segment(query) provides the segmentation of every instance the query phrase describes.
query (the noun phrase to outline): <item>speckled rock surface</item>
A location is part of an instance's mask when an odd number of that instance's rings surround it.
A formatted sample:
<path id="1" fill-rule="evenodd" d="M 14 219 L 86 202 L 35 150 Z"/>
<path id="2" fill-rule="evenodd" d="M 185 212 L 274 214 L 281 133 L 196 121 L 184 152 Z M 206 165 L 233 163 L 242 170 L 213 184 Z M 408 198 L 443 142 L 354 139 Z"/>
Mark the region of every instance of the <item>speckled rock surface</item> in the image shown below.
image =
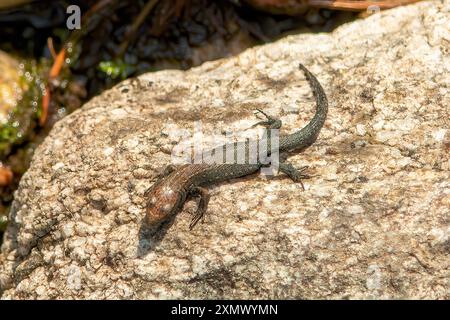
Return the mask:
<path id="1" fill-rule="evenodd" d="M 120 84 L 91 101 L 80 110 L 58 123 L 36 153 L 31 167 L 21 181 L 0 255 L 0 287 L 2 298 L 305 298 L 449 298 L 449 123 L 449 2 L 434 1 L 398 8 L 341 27 L 331 34 L 290 36 L 275 43 L 249 50 L 234 58 L 208 63 L 186 72 L 168 71 L 147 74 Z M 300 60 L 317 75 L 328 93 L 330 104 L 329 117 L 316 143 L 301 154 L 291 154 L 289 160 L 296 166 L 309 165 L 316 176 L 305 182 L 305 191 L 282 175 L 271 178 L 255 175 L 214 186 L 206 222 L 189 231 L 190 212 L 195 211 L 195 201 L 189 201 L 170 225 L 152 236 L 140 229 L 146 201 L 144 194 L 159 170 L 170 162 L 170 151 L 179 140 L 169 133 L 174 126 L 192 131 L 194 120 L 202 120 L 203 134 L 208 135 L 218 130 L 244 130 L 256 121 L 252 112 L 257 106 L 283 119 L 285 132 L 291 132 L 308 121 L 315 110 L 309 87 L 296 65 Z"/>

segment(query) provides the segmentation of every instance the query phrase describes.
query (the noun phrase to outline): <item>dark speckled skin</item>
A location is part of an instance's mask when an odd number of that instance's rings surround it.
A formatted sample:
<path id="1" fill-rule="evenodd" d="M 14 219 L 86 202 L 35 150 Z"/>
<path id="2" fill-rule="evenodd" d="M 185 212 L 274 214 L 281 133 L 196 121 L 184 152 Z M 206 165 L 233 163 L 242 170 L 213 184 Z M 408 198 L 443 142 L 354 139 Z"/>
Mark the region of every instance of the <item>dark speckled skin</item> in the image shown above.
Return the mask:
<path id="1" fill-rule="evenodd" d="M 175 168 L 169 166 L 164 176 L 151 187 L 147 194 L 149 198 L 147 205 L 146 223 L 150 225 L 156 225 L 164 221 L 181 210 L 185 201 L 189 195 L 200 196 L 200 202 L 199 207 L 190 225 L 191 228 L 201 219 L 206 210 L 209 199 L 207 191 L 204 186 L 222 181 L 244 176 L 257 172 L 264 164 L 259 158 L 255 164 L 239 164 L 235 163 L 217 164 L 188 164 Z M 279 153 L 283 152 L 302 149 L 314 143 L 326 119 L 328 108 L 327 97 L 322 87 L 314 75 L 301 64 L 300 68 L 304 73 L 313 91 L 316 101 L 316 112 L 312 120 L 300 130 L 288 135 L 279 137 Z M 280 163 L 278 168 L 296 182 L 301 182 L 301 178 L 308 178 L 308 176 L 287 163 Z M 248 142 L 240 142 L 230 146 L 237 152 L 243 148 L 248 152 Z M 268 117 L 267 125 L 276 122 L 278 129 L 281 123 L 275 119 Z"/>

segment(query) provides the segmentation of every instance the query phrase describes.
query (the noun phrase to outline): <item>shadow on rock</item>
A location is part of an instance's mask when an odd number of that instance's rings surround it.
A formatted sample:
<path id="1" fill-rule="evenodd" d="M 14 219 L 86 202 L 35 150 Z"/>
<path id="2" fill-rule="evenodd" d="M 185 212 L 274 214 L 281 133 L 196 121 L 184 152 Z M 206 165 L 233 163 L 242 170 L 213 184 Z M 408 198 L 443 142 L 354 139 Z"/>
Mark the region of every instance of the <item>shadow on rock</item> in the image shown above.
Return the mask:
<path id="1" fill-rule="evenodd" d="M 161 241 L 164 237 L 168 230 L 173 224 L 175 219 L 175 215 L 169 219 L 159 225 L 148 225 L 144 218 L 140 227 L 139 232 L 137 248 L 137 257 L 139 258 L 144 257 L 156 247 Z"/>

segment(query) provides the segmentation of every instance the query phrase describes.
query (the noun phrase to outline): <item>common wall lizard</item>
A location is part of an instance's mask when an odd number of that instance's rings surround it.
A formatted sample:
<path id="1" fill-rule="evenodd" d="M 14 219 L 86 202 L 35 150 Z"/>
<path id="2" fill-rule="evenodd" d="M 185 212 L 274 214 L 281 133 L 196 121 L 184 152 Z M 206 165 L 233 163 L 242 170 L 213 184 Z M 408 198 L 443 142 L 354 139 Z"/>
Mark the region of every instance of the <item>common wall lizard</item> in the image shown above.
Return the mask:
<path id="1" fill-rule="evenodd" d="M 148 200 L 146 211 L 145 223 L 152 226 L 157 225 L 171 217 L 180 211 L 189 196 L 200 196 L 199 204 L 190 224 L 191 229 L 203 217 L 206 211 L 210 197 L 205 186 L 222 181 L 252 174 L 268 164 L 260 158 L 255 162 L 238 162 L 235 157 L 235 162 L 209 164 L 201 163 L 185 164 L 177 167 L 172 165 L 167 166 L 160 178 L 146 193 Z M 302 149 L 314 143 L 325 121 L 328 109 L 327 97 L 322 87 L 314 75 L 300 63 L 299 68 L 303 71 L 315 97 L 316 103 L 316 113 L 310 122 L 303 128 L 289 135 L 283 135 L 279 137 L 279 153 Z M 287 175 L 295 182 L 301 183 L 301 179 L 310 178 L 305 172 L 306 167 L 298 169 L 294 168 L 292 164 L 281 161 L 278 165 L 279 170 Z M 257 123 L 265 126 L 270 139 L 270 129 L 277 129 L 281 127 L 281 121 L 265 114 L 264 112 L 258 110 L 266 116 L 267 120 Z M 241 142 L 227 144 L 214 149 L 234 148 L 235 153 L 243 150 L 248 158 L 249 140 Z M 269 144 L 267 156 L 270 156 L 271 149 Z"/>

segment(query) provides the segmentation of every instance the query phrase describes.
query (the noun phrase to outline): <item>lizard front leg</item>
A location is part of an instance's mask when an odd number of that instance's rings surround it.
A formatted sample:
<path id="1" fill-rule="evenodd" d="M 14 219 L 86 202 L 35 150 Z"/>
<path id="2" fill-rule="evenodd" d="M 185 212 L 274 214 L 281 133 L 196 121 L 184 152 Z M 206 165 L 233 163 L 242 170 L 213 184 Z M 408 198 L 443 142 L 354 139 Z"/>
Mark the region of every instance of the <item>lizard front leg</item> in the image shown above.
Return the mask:
<path id="1" fill-rule="evenodd" d="M 191 194 L 195 196 L 200 196 L 200 199 L 198 207 L 195 213 L 189 226 L 190 230 L 192 230 L 195 225 L 196 225 L 201 218 L 203 222 L 203 219 L 206 212 L 210 197 L 209 193 L 207 189 L 202 187 L 197 187 L 191 191 Z"/>

